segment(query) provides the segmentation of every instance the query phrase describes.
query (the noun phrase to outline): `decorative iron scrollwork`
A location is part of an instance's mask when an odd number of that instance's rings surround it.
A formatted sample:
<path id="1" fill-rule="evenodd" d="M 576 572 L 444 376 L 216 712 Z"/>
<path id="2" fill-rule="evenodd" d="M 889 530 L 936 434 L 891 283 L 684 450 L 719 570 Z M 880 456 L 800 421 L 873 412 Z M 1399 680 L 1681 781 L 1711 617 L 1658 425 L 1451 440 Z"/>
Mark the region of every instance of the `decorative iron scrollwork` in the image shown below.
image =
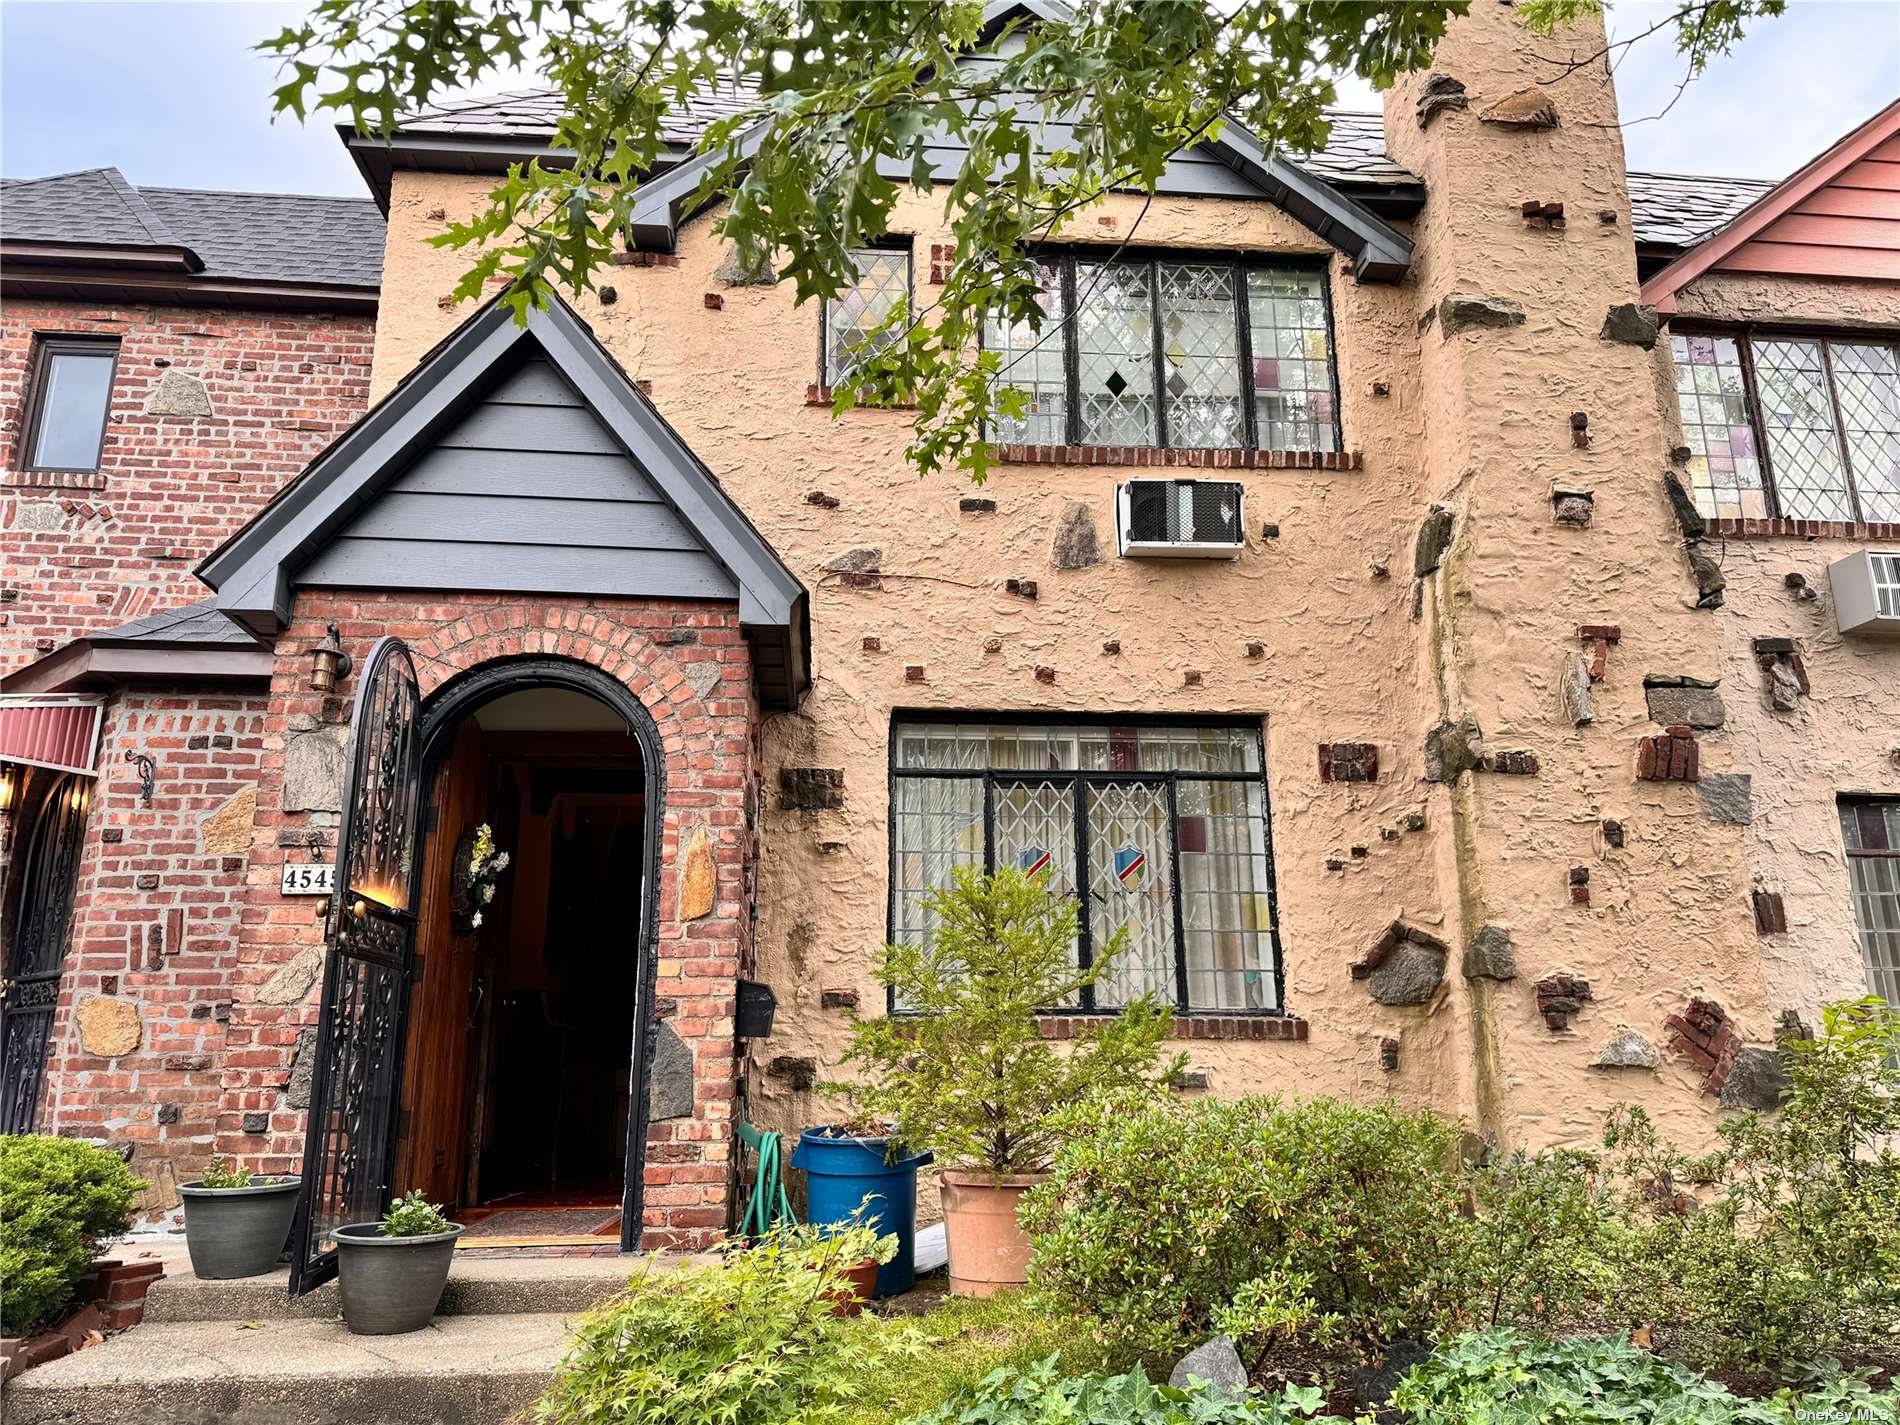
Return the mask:
<path id="1" fill-rule="evenodd" d="M 138 775 L 140 784 L 140 798 L 142 805 L 148 808 L 152 806 L 155 788 L 156 761 L 153 757 L 135 749 L 127 749 L 124 754 L 124 760 L 133 764 Z"/>
<path id="2" fill-rule="evenodd" d="M 0 1000 L 0 1134 L 32 1132 L 70 932 L 89 792 L 88 780 L 70 774 L 55 781 L 40 800 L 27 838 L 5 972 L 5 995 Z"/>

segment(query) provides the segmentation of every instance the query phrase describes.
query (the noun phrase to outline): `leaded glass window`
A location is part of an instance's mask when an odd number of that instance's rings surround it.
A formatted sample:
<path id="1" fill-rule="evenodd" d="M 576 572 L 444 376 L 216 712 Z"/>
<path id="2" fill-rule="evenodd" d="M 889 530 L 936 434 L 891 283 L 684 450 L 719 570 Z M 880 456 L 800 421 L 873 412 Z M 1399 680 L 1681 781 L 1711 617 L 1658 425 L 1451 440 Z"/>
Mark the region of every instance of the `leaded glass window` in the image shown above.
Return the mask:
<path id="1" fill-rule="evenodd" d="M 1151 990 L 1180 1009 L 1215 1012 L 1273 1011 L 1281 1008 L 1269 821 L 1258 727 L 1131 724 L 1007 724 L 900 721 L 893 726 L 893 937 L 914 940 L 932 931 L 921 901 L 959 865 L 1012 866 L 1045 879 L 1052 893 L 1082 900 L 1076 955 L 1090 958 L 1120 933 L 1126 946 L 1108 975 L 1076 1009 L 1108 1012 Z"/>
<path id="2" fill-rule="evenodd" d="M 1891 1005 L 1900 1005 L 1900 799 L 1846 801 L 1839 806 L 1857 929 L 1866 966 L 1869 989 Z"/>
<path id="3" fill-rule="evenodd" d="M 1900 522 L 1900 354 L 1891 342 L 1778 335 L 1677 334 L 1672 339 L 1678 403 L 1697 508 L 1710 517 Z"/>
<path id="4" fill-rule="evenodd" d="M 893 331 L 878 332 L 895 307 L 909 302 L 911 294 L 910 250 L 874 248 L 857 250 L 852 254 L 858 269 L 858 283 L 824 303 L 823 379 L 827 385 L 839 384 L 866 350 L 879 350 L 896 338 Z"/>
<path id="5" fill-rule="evenodd" d="M 1257 448 L 1333 452 L 1340 448 L 1332 341 L 1324 267 L 1292 267 L 1239 258 L 1094 258 L 1071 255 L 1042 266 L 1047 318 L 1040 333 L 994 321 L 985 326 L 984 348 L 1003 354 L 998 384 L 1021 391 L 1030 405 L 1027 417 L 993 420 L 988 438 L 999 443 L 1074 444 L 1201 449 Z"/>

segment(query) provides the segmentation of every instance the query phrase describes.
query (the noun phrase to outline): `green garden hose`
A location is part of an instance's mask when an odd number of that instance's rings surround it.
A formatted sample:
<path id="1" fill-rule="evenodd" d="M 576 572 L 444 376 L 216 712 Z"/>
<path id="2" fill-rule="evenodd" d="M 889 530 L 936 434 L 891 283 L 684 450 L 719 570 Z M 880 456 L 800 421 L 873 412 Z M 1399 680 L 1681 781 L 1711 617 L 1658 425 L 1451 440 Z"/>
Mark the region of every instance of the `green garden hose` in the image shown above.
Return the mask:
<path id="1" fill-rule="evenodd" d="M 738 1235 L 743 1239 L 754 1239 L 765 1236 L 776 1227 L 796 1224 L 797 1220 L 784 1186 L 781 1135 L 775 1132 L 762 1131 L 741 1120 L 738 1133 L 741 1143 L 753 1153 L 756 1161 L 751 1194 L 739 1226 Z"/>

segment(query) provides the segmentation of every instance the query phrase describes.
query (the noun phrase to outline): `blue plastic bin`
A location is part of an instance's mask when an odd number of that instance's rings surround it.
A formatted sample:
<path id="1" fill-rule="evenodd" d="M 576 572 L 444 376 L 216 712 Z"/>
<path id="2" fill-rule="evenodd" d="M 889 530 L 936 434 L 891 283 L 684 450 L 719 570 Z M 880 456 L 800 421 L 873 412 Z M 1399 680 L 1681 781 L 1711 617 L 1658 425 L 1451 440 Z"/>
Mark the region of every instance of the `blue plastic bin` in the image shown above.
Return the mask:
<path id="1" fill-rule="evenodd" d="M 919 1168 L 934 1161 L 930 1152 L 886 1160 L 892 1141 L 886 1137 L 829 1137 L 822 1127 L 804 1130 L 790 1160 L 793 1167 L 806 1172 L 808 1187 L 807 1221 L 817 1225 L 845 1224 L 869 1197 L 864 1223 L 883 1235 L 897 1236 L 897 1253 L 877 1270 L 876 1295 L 881 1298 L 909 1292 L 915 1281 L 916 1176 Z"/>

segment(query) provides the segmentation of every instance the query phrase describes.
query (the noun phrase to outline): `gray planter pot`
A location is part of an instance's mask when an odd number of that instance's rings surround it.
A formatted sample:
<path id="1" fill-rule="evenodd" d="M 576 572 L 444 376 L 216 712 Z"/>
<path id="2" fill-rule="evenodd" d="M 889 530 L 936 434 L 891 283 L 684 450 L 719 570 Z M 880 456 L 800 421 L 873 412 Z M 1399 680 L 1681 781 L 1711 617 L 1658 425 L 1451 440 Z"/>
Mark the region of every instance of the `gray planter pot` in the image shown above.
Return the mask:
<path id="1" fill-rule="evenodd" d="M 465 1228 L 455 1223 L 448 1232 L 423 1236 L 391 1237 L 383 1235 L 379 1222 L 344 1225 L 330 1233 L 337 1249 L 339 1286 L 346 1325 L 353 1334 L 399 1334 L 418 1330 L 429 1325 L 441 1297 L 451 1265 L 455 1242 Z"/>
<path id="2" fill-rule="evenodd" d="M 252 1277 L 272 1271 L 286 1243 L 298 1198 L 302 1178 L 294 1176 L 268 1184 L 237 1188 L 208 1188 L 197 1182 L 179 1187 L 186 1218 L 187 1244 L 194 1274 L 201 1279 L 231 1279 Z"/>

